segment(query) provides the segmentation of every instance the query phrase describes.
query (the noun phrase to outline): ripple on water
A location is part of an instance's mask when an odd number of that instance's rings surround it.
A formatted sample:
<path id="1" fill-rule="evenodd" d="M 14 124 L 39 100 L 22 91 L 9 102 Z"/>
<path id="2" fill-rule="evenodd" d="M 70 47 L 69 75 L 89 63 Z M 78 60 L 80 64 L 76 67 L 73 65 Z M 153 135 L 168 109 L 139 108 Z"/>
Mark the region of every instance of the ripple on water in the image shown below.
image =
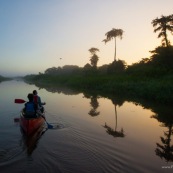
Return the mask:
<path id="1" fill-rule="evenodd" d="M 60 123 L 49 123 L 52 127 L 53 130 L 56 130 L 65 128 L 65 125 Z"/>
<path id="2" fill-rule="evenodd" d="M 73 126 L 69 126 L 66 130 L 61 131 L 61 133 L 56 133 L 56 131 L 51 132 L 51 131 L 47 132 L 50 133 L 43 139 L 49 142 L 42 144 L 42 148 L 46 157 L 40 157 L 40 164 L 44 165 L 44 169 L 47 170 L 53 168 L 60 172 L 79 172 L 86 173 L 93 172 L 97 173 L 104 172 L 109 173 L 118 172 L 121 170 L 128 170 L 129 166 L 128 167 L 128 162 L 129 158 L 125 154 L 119 146 L 113 145 L 103 139 L 103 136 L 97 136 L 93 133 L 89 133 L 85 130 L 79 129 Z"/>
<path id="3" fill-rule="evenodd" d="M 11 162 L 15 162 L 16 161 L 23 155 L 24 151 L 20 146 L 17 146 L 12 148 L 6 149 L 1 149 L 0 152 L 0 166 L 5 165 L 11 164 Z"/>

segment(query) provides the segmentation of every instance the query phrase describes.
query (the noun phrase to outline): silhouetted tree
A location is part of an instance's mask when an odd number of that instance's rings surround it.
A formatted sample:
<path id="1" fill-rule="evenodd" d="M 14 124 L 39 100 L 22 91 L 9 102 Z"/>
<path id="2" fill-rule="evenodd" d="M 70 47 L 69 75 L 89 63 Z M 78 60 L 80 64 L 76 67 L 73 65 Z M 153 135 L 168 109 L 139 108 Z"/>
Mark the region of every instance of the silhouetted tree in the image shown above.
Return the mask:
<path id="1" fill-rule="evenodd" d="M 124 31 L 121 29 L 117 29 L 113 28 L 113 29 L 109 31 L 104 35 L 106 35 L 106 39 L 105 39 L 102 41 L 106 43 L 105 44 L 109 41 L 113 39 L 115 40 L 115 48 L 114 61 L 116 61 L 116 37 L 120 37 L 118 38 L 122 39 L 122 36 Z"/>
<path id="2" fill-rule="evenodd" d="M 91 64 L 95 69 L 97 66 L 97 61 L 98 63 L 99 58 L 96 54 L 97 50 L 98 52 L 99 50 L 100 49 L 96 48 L 93 47 L 89 49 L 89 53 L 90 52 L 92 56 L 90 58 Z"/>
<path id="3" fill-rule="evenodd" d="M 61 70 L 61 68 L 52 67 L 47 69 L 46 69 L 44 73 L 47 74 L 55 75 L 56 74 L 60 72 Z"/>
<path id="4" fill-rule="evenodd" d="M 154 31 L 155 32 L 160 31 L 160 32 L 158 36 L 158 38 L 163 37 L 162 42 L 163 46 L 165 43 L 167 48 L 170 44 L 170 42 L 167 37 L 167 31 L 171 31 L 169 32 L 173 33 L 173 15 L 165 16 L 162 15 L 160 18 L 155 18 L 157 19 L 152 20 L 152 22 L 151 22 L 154 28 L 155 28 Z"/>
<path id="5" fill-rule="evenodd" d="M 106 74 L 107 72 L 108 66 L 110 65 L 105 64 L 103 65 L 99 67 L 98 66 L 98 70 L 99 74 Z"/>
<path id="6" fill-rule="evenodd" d="M 88 63 L 83 67 L 83 71 L 85 75 L 91 74 L 92 72 L 92 66 Z"/>
<path id="7" fill-rule="evenodd" d="M 47 74 L 52 75 L 67 74 L 77 73 L 80 69 L 77 65 L 66 65 L 62 67 L 53 67 L 46 69 L 44 73 Z"/>
<path id="8" fill-rule="evenodd" d="M 166 47 L 160 46 L 156 48 L 154 49 L 156 50 L 150 51 L 152 54 L 150 62 L 150 64 L 152 64 L 156 66 L 157 64 L 157 66 L 166 68 L 168 69 L 166 70 L 171 69 L 173 68 L 173 46 Z"/>
<path id="9" fill-rule="evenodd" d="M 109 74 L 116 73 L 121 73 L 125 71 L 126 65 L 125 61 L 119 60 L 118 61 L 114 61 L 108 66 L 107 71 Z"/>
<path id="10" fill-rule="evenodd" d="M 100 49 L 96 48 L 93 47 L 89 49 L 89 51 L 92 55 L 96 54 L 97 50 L 98 52 L 99 50 Z"/>

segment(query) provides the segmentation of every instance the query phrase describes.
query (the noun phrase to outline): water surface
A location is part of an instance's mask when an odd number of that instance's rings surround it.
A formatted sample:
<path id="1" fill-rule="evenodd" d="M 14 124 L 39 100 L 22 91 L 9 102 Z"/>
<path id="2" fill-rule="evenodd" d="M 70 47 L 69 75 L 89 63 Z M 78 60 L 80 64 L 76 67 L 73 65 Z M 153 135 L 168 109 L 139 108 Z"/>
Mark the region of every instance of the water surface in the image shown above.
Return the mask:
<path id="1" fill-rule="evenodd" d="M 143 103 L 139 104 L 112 96 L 104 97 L 97 94 L 90 94 L 79 92 L 73 92 L 69 89 L 64 89 L 38 88 L 37 86 L 27 84 L 22 81 L 17 81 L 13 80 L 0 83 L 0 132 L 1 136 L 0 141 L 0 172 L 5 173 L 11 172 L 16 173 L 25 173 L 29 172 L 36 173 L 40 172 L 45 173 L 118 173 L 132 173 L 136 172 L 141 173 L 150 173 L 172 172 L 173 168 L 173 150 L 171 147 L 173 143 L 171 140 L 173 131 L 172 128 L 173 121 L 172 110 L 170 107 L 163 105 L 145 104 Z M 45 129 L 44 133 L 36 139 L 31 139 L 27 140 L 22 134 L 18 123 L 13 120 L 18 117 L 24 104 L 15 104 L 13 99 L 18 98 L 27 100 L 27 94 L 33 91 L 35 88 L 43 100 L 47 103 L 45 107 L 46 113 L 46 118 L 49 123 L 60 128 L 50 129 Z"/>

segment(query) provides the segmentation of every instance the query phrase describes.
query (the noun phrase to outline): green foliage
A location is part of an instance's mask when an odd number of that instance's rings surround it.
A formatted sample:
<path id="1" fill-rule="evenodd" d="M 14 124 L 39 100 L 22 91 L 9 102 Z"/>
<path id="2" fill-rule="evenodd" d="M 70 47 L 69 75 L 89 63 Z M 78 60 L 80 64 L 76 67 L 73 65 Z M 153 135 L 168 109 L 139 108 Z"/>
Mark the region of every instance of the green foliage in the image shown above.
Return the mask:
<path id="1" fill-rule="evenodd" d="M 163 47 L 164 46 L 160 46 L 156 48 L 154 49 L 156 50 L 150 51 L 152 54 L 150 58 L 146 58 L 142 59 L 139 63 L 136 63 L 132 65 L 127 67 L 126 73 L 132 75 L 137 76 L 148 77 L 152 78 L 153 77 L 160 77 L 166 75 L 172 74 L 173 72 L 173 46 Z"/>
<path id="2" fill-rule="evenodd" d="M 107 74 L 107 70 L 109 65 L 105 64 L 106 65 L 103 65 L 97 68 L 98 74 L 102 75 L 105 74 L 103 75 Z"/>
<path id="3" fill-rule="evenodd" d="M 62 67 L 63 68 L 59 67 L 56 68 L 56 67 L 49 68 L 45 70 L 45 74 L 54 75 L 61 75 L 70 74 L 74 74 L 75 72 L 75 74 L 81 71 L 81 68 L 76 65 L 66 65 Z"/>
<path id="4" fill-rule="evenodd" d="M 44 83 L 57 86 L 61 85 L 78 89 L 107 92 L 112 94 L 114 93 L 120 95 L 133 96 L 141 98 L 150 99 L 155 101 L 168 102 L 173 101 L 173 67 L 173 46 L 167 47 L 157 47 L 155 50 L 151 51 L 152 54 L 150 58 L 144 58 L 139 62 L 127 67 L 124 61 L 119 60 L 112 63 L 108 65 L 104 65 L 100 67 L 95 68 L 88 63 L 83 68 L 79 68 L 75 66 L 65 66 L 62 68 L 57 68 L 53 67 L 46 70 L 44 74 L 32 75 L 26 76 L 25 79 L 31 81 L 35 83 Z"/>
<path id="5" fill-rule="evenodd" d="M 99 91 L 114 94 L 130 96 L 142 98 L 152 100 L 166 103 L 167 102 L 173 101 L 173 74 L 168 76 L 164 76 L 161 78 L 154 78 L 146 77 L 142 78 L 140 77 L 136 77 L 132 75 L 123 74 L 115 75 L 100 75 L 96 74 L 88 76 L 76 75 L 48 75 L 42 74 L 44 75 L 34 75 L 30 76 L 30 82 L 37 83 L 43 83 L 47 85 L 56 86 L 65 86 L 70 87 L 75 89 L 95 91 Z"/>
<path id="6" fill-rule="evenodd" d="M 173 32 L 173 14 L 168 17 L 163 16 L 152 21 L 154 27 L 158 26 L 159 27 L 154 29 L 155 32 L 160 31 L 159 37 L 163 37 L 165 39 L 163 41 L 165 45 L 160 46 L 151 51 L 151 58 L 143 58 L 142 60 L 127 67 L 125 62 L 121 60 L 116 61 L 116 57 L 111 64 L 97 67 L 97 63 L 99 58 L 95 53 L 100 50 L 96 48 L 88 49 L 92 56 L 90 58 L 91 64 L 87 63 L 83 68 L 76 66 L 68 65 L 61 67 L 54 67 L 46 69 L 44 74 L 39 73 L 38 75 L 30 75 L 25 77 L 26 80 L 36 83 L 42 83 L 53 86 L 58 86 L 60 85 L 82 90 L 85 91 L 100 91 L 115 94 L 126 96 L 134 96 L 140 98 L 149 99 L 154 101 L 160 101 L 165 103 L 173 101 L 173 47 L 167 39 L 166 30 Z M 113 28 L 112 30 L 106 33 L 106 39 L 102 41 L 106 43 L 114 38 L 118 37 L 122 38 L 123 30 Z M 115 45 L 115 57 L 116 55 L 116 43 Z M 97 113 L 95 110 L 91 112 L 93 113 Z"/>
<path id="7" fill-rule="evenodd" d="M 107 70 L 108 74 L 114 74 L 123 73 L 124 72 L 126 67 L 126 63 L 123 61 L 121 60 L 117 60 L 119 61 L 114 61 L 108 66 Z"/>
<path id="8" fill-rule="evenodd" d="M 160 46 L 158 47 L 154 50 L 150 52 L 154 55 L 151 56 L 151 60 L 149 64 L 152 64 L 154 66 L 158 66 L 163 68 L 167 68 L 167 70 L 172 70 L 173 66 L 173 46 L 164 47 Z"/>
<path id="9" fill-rule="evenodd" d="M 96 71 L 96 68 L 93 68 L 88 62 L 83 68 L 83 72 L 85 76 L 93 75 Z"/>

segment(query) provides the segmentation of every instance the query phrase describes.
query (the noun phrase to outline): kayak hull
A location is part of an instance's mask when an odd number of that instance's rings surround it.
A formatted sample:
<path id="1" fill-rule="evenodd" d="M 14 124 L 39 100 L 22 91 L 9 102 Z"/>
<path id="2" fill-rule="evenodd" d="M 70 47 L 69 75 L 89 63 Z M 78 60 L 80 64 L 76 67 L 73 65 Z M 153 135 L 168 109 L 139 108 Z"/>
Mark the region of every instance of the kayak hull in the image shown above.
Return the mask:
<path id="1" fill-rule="evenodd" d="M 39 129 L 39 128 L 43 128 L 44 124 L 45 124 L 45 119 L 43 118 L 44 114 L 45 113 L 41 113 L 34 118 L 26 118 L 24 113 L 22 109 L 20 116 L 20 125 L 23 130 L 25 134 L 25 135 L 29 136 L 31 135 Z"/>

